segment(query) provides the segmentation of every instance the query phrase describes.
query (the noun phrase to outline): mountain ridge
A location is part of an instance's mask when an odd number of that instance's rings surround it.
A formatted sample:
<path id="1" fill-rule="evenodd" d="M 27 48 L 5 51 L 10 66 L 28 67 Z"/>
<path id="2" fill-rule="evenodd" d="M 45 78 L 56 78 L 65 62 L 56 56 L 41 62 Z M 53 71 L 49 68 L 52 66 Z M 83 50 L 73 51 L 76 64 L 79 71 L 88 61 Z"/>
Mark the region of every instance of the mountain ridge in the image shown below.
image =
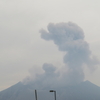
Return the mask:
<path id="1" fill-rule="evenodd" d="M 52 89 L 56 90 L 57 94 L 57 100 L 62 100 L 60 99 L 65 100 L 100 100 L 100 87 L 88 81 L 84 81 L 86 82 L 83 82 L 74 86 L 69 86 L 61 88 L 60 87 L 58 88 L 54 88 Z M 0 92 L 0 100 L 35 100 L 35 97 L 34 93 L 35 87 L 33 86 L 28 85 L 24 85 L 20 82 L 18 82 L 18 83 Z M 54 99 L 52 95 L 54 94 L 50 93 L 49 92 L 50 88 L 42 90 L 37 89 L 39 90 L 37 90 L 38 92 L 38 99 L 41 100 L 49 100 Z"/>

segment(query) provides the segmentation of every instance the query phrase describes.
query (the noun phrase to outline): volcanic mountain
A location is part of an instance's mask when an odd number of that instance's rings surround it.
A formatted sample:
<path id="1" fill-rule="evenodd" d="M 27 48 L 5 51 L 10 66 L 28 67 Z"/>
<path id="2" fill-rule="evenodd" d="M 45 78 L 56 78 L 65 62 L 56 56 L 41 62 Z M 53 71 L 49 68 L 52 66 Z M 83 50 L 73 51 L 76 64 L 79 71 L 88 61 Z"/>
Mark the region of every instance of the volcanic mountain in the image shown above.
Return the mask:
<path id="1" fill-rule="evenodd" d="M 56 90 L 57 98 L 57 100 L 100 100 L 100 87 L 99 87 L 92 83 L 88 81 L 84 81 L 86 82 L 83 82 L 77 85 L 64 87 L 54 88 L 52 89 Z M 35 92 L 34 94 L 35 89 L 34 85 L 24 85 L 20 82 L 12 86 L 7 89 L 4 90 L 0 92 L 0 100 L 35 100 Z M 54 93 L 49 92 L 49 90 L 52 90 L 49 87 L 43 90 L 39 90 L 38 88 L 37 93 L 38 100 L 54 100 Z"/>

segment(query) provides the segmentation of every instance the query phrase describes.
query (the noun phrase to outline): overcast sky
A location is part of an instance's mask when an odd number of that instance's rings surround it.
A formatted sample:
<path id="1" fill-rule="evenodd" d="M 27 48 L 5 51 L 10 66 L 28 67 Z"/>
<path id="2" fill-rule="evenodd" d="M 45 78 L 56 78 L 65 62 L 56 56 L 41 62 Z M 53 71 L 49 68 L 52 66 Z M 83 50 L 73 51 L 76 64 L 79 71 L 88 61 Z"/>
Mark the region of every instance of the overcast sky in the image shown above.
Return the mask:
<path id="1" fill-rule="evenodd" d="M 85 34 L 85 40 L 88 42 L 93 55 L 97 57 L 100 61 L 100 52 L 99 54 L 100 48 L 100 1 L 98 0 L 0 0 L 0 90 L 2 90 L 18 82 L 23 80 L 26 77 L 30 75 L 30 70 L 33 70 L 33 77 L 37 71 L 37 73 L 41 72 L 41 66 L 45 63 L 51 63 L 59 67 L 63 66 L 63 56 L 65 53 L 58 50 L 57 46 L 51 41 L 46 41 L 41 38 L 41 34 L 39 32 L 42 28 L 46 30 L 47 29 L 47 25 L 51 22 L 53 23 L 68 22 L 70 21 L 75 23 L 82 28 Z M 96 68 L 96 69 L 94 73 L 90 73 L 85 68 L 85 79 L 90 81 L 100 86 L 100 77 L 99 79 L 100 73 L 100 67 Z"/>

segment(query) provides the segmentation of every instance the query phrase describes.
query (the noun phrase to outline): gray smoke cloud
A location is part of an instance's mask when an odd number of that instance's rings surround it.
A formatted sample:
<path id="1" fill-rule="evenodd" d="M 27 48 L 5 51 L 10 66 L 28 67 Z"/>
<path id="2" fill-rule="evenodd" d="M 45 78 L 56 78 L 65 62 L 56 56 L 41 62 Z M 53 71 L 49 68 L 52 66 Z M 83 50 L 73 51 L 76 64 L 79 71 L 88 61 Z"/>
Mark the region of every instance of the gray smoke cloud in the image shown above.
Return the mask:
<path id="1" fill-rule="evenodd" d="M 98 60 L 97 60 L 91 56 L 91 52 L 89 48 L 89 44 L 84 40 L 84 33 L 82 29 L 79 26 L 74 23 L 70 22 L 66 23 L 56 23 L 58 24 L 50 23 L 47 28 L 49 30 L 47 31 L 43 29 L 40 32 L 43 39 L 48 41 L 51 40 L 57 45 L 59 50 L 63 52 L 66 52 L 65 56 L 63 57 L 63 61 L 65 65 L 64 70 L 64 72 L 58 71 L 60 72 L 58 72 L 56 67 L 51 64 L 49 64 L 45 63 L 43 66 L 44 73 L 36 76 L 36 78 L 31 82 L 34 83 L 34 86 L 39 88 L 40 87 L 46 88 L 47 87 L 53 87 L 53 88 L 57 86 L 60 87 L 64 86 L 77 84 L 83 81 L 84 81 L 84 65 L 87 66 L 88 69 L 93 70 L 98 63 Z"/>
<path id="2" fill-rule="evenodd" d="M 45 63 L 44 63 L 42 67 L 42 68 L 44 72 L 40 74 L 36 74 L 36 76 L 34 80 L 32 74 L 29 78 L 28 76 L 25 80 L 24 78 L 23 82 L 25 84 L 29 84 L 35 86 L 32 88 L 37 89 L 45 89 L 49 88 L 56 87 L 56 84 L 58 80 L 57 81 L 58 77 L 58 73 L 56 73 L 56 67 L 51 64 Z"/>
<path id="3" fill-rule="evenodd" d="M 75 83 L 79 83 L 83 81 L 84 79 L 83 64 L 86 64 L 89 69 L 93 69 L 94 66 L 98 63 L 97 60 L 91 57 L 91 51 L 89 50 L 89 46 L 87 42 L 84 39 L 84 33 L 82 29 L 77 25 L 71 22 L 67 22 L 69 23 L 60 23 L 56 24 L 50 23 L 48 26 L 48 32 L 44 30 L 39 31 L 41 32 L 41 37 L 46 40 L 48 41 L 49 40 L 53 40 L 54 42 L 58 47 L 60 51 L 65 51 L 66 53 L 66 54 L 63 59 L 64 64 L 65 62 L 66 67 L 68 67 L 68 71 L 66 78 L 68 83 L 69 82 L 71 84 Z"/>

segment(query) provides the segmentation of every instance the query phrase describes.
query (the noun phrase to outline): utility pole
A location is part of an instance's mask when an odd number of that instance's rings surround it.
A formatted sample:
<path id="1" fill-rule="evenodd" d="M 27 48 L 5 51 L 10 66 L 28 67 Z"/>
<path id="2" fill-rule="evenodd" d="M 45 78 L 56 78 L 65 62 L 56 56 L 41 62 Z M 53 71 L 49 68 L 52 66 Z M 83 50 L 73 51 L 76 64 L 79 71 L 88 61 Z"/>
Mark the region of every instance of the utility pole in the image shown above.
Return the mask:
<path id="1" fill-rule="evenodd" d="M 37 100 L 37 91 L 35 89 L 35 96 L 36 100 Z"/>

